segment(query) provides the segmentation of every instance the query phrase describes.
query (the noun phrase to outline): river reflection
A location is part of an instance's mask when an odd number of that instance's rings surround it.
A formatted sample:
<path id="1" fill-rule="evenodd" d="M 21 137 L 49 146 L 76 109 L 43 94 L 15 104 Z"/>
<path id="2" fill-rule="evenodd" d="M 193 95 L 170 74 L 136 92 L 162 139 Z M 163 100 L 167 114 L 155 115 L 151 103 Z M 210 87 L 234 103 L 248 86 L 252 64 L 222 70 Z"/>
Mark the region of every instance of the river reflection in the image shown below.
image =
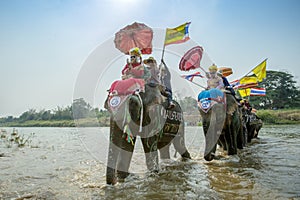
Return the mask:
<path id="1" fill-rule="evenodd" d="M 299 126 L 264 126 L 259 135 L 260 139 L 255 140 L 244 149 L 239 151 L 237 156 L 228 156 L 218 149 L 218 159 L 211 162 L 204 161 L 203 156 L 204 143 L 202 127 L 186 127 L 186 144 L 194 160 L 183 162 L 178 157 L 174 157 L 170 160 L 160 161 L 161 171 L 157 174 L 151 174 L 146 171 L 144 156 L 141 144 L 137 143 L 130 169 L 132 173 L 124 182 L 112 187 L 105 184 L 105 173 L 109 128 L 88 128 L 84 129 L 64 128 L 18 128 L 19 133 L 27 135 L 34 132 L 36 136 L 32 142 L 32 147 L 16 148 L 17 147 L 8 148 L 0 142 L 0 199 L 115 199 L 258 199 L 300 199 L 300 181 L 299 177 L 300 155 L 300 145 Z M 12 130 L 6 127 L 7 132 Z"/>

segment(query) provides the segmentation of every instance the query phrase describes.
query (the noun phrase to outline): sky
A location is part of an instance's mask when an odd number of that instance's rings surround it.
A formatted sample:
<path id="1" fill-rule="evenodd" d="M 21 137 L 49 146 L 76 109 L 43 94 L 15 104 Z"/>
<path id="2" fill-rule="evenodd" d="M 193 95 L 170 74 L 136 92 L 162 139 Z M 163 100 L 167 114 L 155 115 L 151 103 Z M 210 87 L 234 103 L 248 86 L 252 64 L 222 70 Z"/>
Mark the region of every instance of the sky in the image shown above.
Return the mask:
<path id="1" fill-rule="evenodd" d="M 261 62 L 267 58 L 267 70 L 285 71 L 293 75 L 299 87 L 300 79 L 300 18 L 300 0 L 209 0 L 175 0 L 171 1 L 151 0 L 29 0 L 0 0 L 0 117 L 13 116 L 17 117 L 29 109 L 46 110 L 71 105 L 74 98 L 79 98 L 83 90 L 89 91 L 90 100 L 92 105 L 101 108 L 107 87 L 116 79 L 120 77 L 121 70 L 126 61 L 126 56 L 114 48 L 113 41 L 115 33 L 124 27 L 135 22 L 144 23 L 155 30 L 156 41 L 154 45 L 154 56 L 160 56 L 165 28 L 173 28 L 186 22 L 192 22 L 189 29 L 191 41 L 188 45 L 198 44 L 203 47 L 207 58 L 219 66 L 229 66 L 233 68 L 234 74 L 227 78 L 231 80 L 240 78 Z M 176 53 L 176 45 L 170 45 L 165 49 L 169 51 L 164 60 L 170 63 L 175 78 L 178 73 L 177 64 L 182 52 Z M 89 76 L 94 78 L 93 85 L 89 85 Z M 100 67 L 95 69 L 91 65 Z M 92 86 L 92 90 L 85 88 Z"/>

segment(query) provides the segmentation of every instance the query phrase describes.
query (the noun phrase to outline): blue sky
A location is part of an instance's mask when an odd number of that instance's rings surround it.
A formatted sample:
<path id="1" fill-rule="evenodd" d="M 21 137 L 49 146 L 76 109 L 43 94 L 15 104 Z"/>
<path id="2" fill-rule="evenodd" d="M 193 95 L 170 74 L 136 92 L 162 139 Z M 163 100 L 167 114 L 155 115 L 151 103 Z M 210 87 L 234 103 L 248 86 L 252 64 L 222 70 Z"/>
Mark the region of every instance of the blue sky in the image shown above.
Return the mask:
<path id="1" fill-rule="evenodd" d="M 202 46 L 211 60 L 219 66 L 231 66 L 235 73 L 228 79 L 233 79 L 241 77 L 266 58 L 268 57 L 267 70 L 277 70 L 286 71 L 294 75 L 296 81 L 300 82 L 299 61 L 300 49 L 300 0 L 251 0 L 246 1 L 232 0 L 178 0 L 170 1 L 148 0 L 29 0 L 0 0 L 0 7 L 0 111 L 0 116 L 18 116 L 25 111 L 31 108 L 38 109 L 53 109 L 59 106 L 66 106 L 71 104 L 77 77 L 83 65 L 93 51 L 105 42 L 113 38 L 115 33 L 123 27 L 136 21 L 144 23 L 151 27 L 164 29 L 168 27 L 174 27 L 191 20 L 190 33 L 192 40 Z M 116 78 L 112 75 L 111 82 Z M 102 102 L 99 99 L 99 108 Z M 103 90 L 108 89 L 103 86 Z"/>

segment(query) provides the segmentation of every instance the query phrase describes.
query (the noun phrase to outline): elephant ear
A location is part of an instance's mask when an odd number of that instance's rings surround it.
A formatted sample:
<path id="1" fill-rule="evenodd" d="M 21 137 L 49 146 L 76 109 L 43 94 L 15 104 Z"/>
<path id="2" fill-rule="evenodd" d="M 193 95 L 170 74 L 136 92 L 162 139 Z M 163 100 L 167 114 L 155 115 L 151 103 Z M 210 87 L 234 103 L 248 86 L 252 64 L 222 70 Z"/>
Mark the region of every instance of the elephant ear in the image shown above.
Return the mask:
<path id="1" fill-rule="evenodd" d="M 226 94 L 226 99 L 227 103 L 226 101 L 227 109 L 227 114 L 232 115 L 233 115 L 233 114 L 237 109 L 238 111 L 238 105 L 236 101 L 232 95 L 230 94 Z"/>

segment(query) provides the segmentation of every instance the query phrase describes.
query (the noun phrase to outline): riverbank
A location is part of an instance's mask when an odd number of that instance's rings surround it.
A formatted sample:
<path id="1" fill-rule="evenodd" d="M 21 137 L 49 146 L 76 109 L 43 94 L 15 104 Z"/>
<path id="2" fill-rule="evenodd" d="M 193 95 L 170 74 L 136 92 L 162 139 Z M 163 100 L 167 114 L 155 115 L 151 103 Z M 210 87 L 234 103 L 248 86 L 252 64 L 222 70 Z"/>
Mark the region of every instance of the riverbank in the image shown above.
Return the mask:
<path id="1" fill-rule="evenodd" d="M 104 127 L 109 126 L 109 117 L 103 117 L 99 119 L 93 118 L 88 118 L 76 120 L 30 120 L 22 122 L 15 122 L 17 121 L 12 122 L 0 123 L 0 127 L 100 127 L 98 126 Z M 262 119 L 264 124 L 300 124 L 300 109 L 283 109 L 281 110 L 258 110 L 256 114 Z M 185 116 L 186 122 L 189 122 L 189 116 Z M 195 118 L 194 114 L 191 118 Z M 198 118 L 200 120 L 200 114 Z"/>
<path id="2" fill-rule="evenodd" d="M 86 119 L 70 120 L 30 120 L 22 122 L 12 122 L 0 123 L 0 127 L 100 127 L 98 126 L 104 127 L 109 126 L 109 118 L 103 118 L 99 119 L 93 118 L 84 118 Z"/>
<path id="3" fill-rule="evenodd" d="M 261 118 L 264 124 L 300 124 L 300 109 L 283 109 L 281 110 L 258 110 L 256 114 L 257 114 L 257 116 Z"/>

